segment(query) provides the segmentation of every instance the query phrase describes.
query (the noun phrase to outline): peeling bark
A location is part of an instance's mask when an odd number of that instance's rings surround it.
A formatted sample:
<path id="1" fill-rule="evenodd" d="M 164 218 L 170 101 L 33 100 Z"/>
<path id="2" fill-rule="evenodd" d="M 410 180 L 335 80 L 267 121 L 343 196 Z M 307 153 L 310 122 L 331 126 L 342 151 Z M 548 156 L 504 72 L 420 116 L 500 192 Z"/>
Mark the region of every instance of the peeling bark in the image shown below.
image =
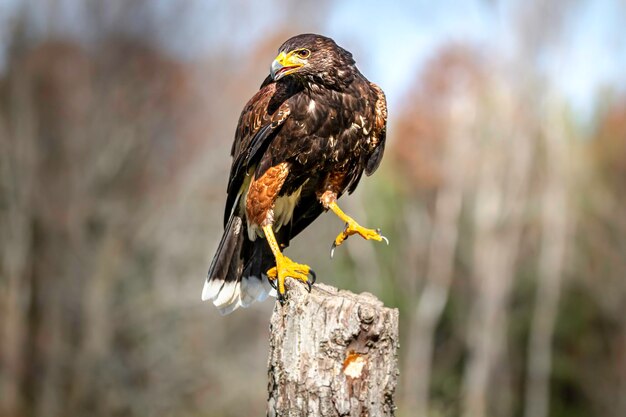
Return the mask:
<path id="1" fill-rule="evenodd" d="M 387 308 L 371 294 L 365 293 L 358 295 L 322 284 L 317 284 L 309 295 L 304 286 L 288 279 L 288 300 L 283 307 L 277 302 L 270 324 L 269 389 L 268 416 L 372 416 L 393 416 L 395 411 L 394 398 L 398 375 L 397 361 L 398 337 L 398 310 Z"/>

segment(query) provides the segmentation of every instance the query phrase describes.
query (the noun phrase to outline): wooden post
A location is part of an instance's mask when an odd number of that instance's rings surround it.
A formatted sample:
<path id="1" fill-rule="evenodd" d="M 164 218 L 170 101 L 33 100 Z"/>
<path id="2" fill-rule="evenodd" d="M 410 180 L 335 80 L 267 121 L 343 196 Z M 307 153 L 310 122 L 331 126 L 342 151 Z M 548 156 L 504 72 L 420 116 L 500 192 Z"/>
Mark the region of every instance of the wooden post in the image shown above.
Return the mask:
<path id="1" fill-rule="evenodd" d="M 398 337 L 398 310 L 387 308 L 371 294 L 365 293 L 358 295 L 323 284 L 316 284 L 309 295 L 303 284 L 287 279 L 288 300 L 283 307 L 277 302 L 272 317 L 270 327 L 269 384 L 268 417 L 305 417 L 363 416 L 378 417 L 395 415 L 394 396 L 398 375 L 397 361 Z"/>

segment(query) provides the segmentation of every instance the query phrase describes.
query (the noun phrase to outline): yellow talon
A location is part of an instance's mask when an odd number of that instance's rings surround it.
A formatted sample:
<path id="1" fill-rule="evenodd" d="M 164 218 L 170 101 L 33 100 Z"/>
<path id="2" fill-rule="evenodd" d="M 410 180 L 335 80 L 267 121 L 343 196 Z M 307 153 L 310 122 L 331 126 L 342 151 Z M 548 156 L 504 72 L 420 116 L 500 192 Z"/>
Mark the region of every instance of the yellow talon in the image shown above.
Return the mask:
<path id="1" fill-rule="evenodd" d="M 279 299 L 283 300 L 285 292 L 285 281 L 288 276 L 303 282 L 309 286 L 309 292 L 315 276 L 312 270 L 308 265 L 296 263 L 284 255 L 281 254 L 276 257 L 277 266 L 270 269 L 267 273 L 269 279 L 277 281 L 277 285 L 276 288 L 278 293 Z M 309 280 L 308 274 L 312 274 L 313 279 Z"/>
<path id="2" fill-rule="evenodd" d="M 335 246 L 339 246 L 341 244 L 350 236 L 356 234 L 367 240 L 372 240 L 381 241 L 385 238 L 380 234 L 380 231 L 366 228 L 363 227 L 354 221 L 349 221 L 346 225 L 343 231 L 339 234 L 335 240 Z"/>
<path id="3" fill-rule="evenodd" d="M 271 283 L 277 291 L 279 301 L 283 304 L 285 297 L 285 281 L 287 277 L 294 278 L 307 284 L 309 292 L 316 278 L 314 271 L 308 265 L 296 263 L 281 253 L 270 225 L 263 228 L 266 238 L 275 257 L 276 262 L 276 266 L 271 268 L 267 271 L 267 275 Z M 311 279 L 308 278 L 310 274 Z"/>
<path id="4" fill-rule="evenodd" d="M 380 229 L 369 229 L 361 226 L 353 219 L 342 211 L 337 205 L 335 201 L 333 201 L 328 204 L 328 208 L 335 213 L 338 217 L 346 222 L 346 225 L 344 229 L 336 238 L 333 242 L 331 249 L 331 258 L 333 257 L 335 248 L 343 243 L 351 235 L 357 234 L 367 240 L 384 241 L 389 244 L 388 239 L 380 233 Z"/>

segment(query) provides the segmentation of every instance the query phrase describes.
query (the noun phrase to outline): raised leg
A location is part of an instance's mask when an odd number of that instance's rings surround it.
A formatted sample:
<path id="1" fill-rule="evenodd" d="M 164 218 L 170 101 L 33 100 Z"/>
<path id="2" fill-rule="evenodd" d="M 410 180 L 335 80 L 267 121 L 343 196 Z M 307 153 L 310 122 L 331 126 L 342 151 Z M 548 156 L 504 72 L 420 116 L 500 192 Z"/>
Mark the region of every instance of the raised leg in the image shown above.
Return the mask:
<path id="1" fill-rule="evenodd" d="M 337 204 L 337 194 L 331 191 L 327 191 L 321 196 L 320 200 L 324 207 L 330 210 L 346 223 L 344 230 L 334 239 L 331 249 L 331 258 L 333 257 L 335 248 L 339 246 L 350 236 L 356 234 L 367 240 L 384 241 L 388 244 L 388 239 L 381 234 L 380 229 L 370 229 L 360 226 L 356 221 L 341 210 Z"/>

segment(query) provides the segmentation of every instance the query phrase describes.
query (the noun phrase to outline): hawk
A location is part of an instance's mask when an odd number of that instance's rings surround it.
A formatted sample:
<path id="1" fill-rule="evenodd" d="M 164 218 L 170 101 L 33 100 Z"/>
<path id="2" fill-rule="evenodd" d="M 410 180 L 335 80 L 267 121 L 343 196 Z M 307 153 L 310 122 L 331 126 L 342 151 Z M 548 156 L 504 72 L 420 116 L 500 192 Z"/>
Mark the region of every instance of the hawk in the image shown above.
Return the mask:
<path id="1" fill-rule="evenodd" d="M 339 208 L 337 201 L 343 194 L 355 191 L 363 173 L 370 176 L 380 164 L 385 146 L 387 112 L 385 96 L 381 88 L 367 80 L 356 67 L 352 54 L 339 46 L 330 38 L 314 34 L 303 34 L 288 39 L 278 50 L 278 55 L 272 63 L 270 74 L 244 108 L 239 119 L 231 152 L 233 159 L 228 183 L 224 219 L 224 233 L 209 269 L 201 299 L 212 301 L 222 314 L 228 314 L 240 306 L 246 307 L 253 302 L 264 300 L 274 289 L 281 304 L 285 299 L 285 278 L 290 277 L 308 284 L 309 292 L 316 276 L 310 266 L 293 262 L 283 252 L 291 240 L 314 221 L 322 212 L 330 210 L 347 224 L 332 244 L 331 253 L 351 235 L 357 234 L 366 239 L 378 241 L 386 240 L 378 230 L 364 228 Z"/>

